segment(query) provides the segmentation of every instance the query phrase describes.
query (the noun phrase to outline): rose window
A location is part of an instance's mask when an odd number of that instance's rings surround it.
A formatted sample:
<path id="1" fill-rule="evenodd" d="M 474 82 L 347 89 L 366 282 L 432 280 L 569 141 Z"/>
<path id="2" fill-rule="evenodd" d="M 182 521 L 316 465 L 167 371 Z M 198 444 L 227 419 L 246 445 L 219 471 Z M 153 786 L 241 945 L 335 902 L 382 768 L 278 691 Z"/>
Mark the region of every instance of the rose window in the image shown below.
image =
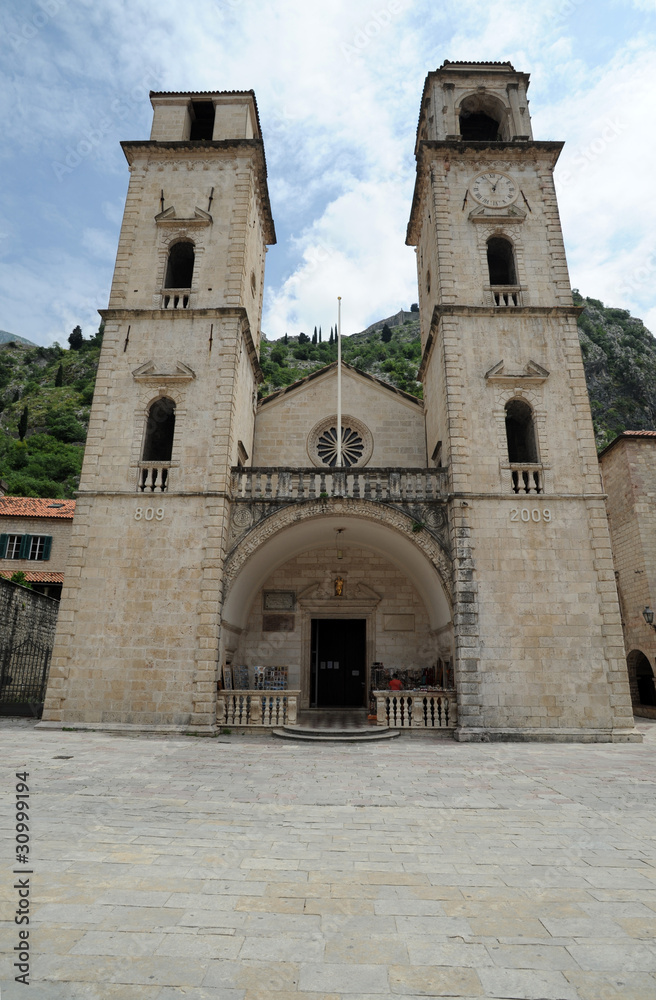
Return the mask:
<path id="1" fill-rule="evenodd" d="M 360 461 L 365 449 L 362 437 L 355 429 L 342 426 L 342 464 L 347 467 L 355 465 Z M 337 460 L 337 434 L 336 427 L 332 426 L 324 431 L 319 437 L 317 443 L 317 452 L 322 462 L 328 466 L 335 467 Z"/>
<path id="2" fill-rule="evenodd" d="M 341 420 L 341 466 L 345 468 L 364 467 L 369 461 L 373 452 L 373 438 L 370 430 L 360 419 L 343 412 Z M 333 469 L 337 467 L 337 450 L 338 442 L 337 431 L 338 423 L 336 413 L 325 417 L 313 427 L 308 436 L 307 445 L 308 456 L 315 467 L 322 468 L 328 467 Z"/>

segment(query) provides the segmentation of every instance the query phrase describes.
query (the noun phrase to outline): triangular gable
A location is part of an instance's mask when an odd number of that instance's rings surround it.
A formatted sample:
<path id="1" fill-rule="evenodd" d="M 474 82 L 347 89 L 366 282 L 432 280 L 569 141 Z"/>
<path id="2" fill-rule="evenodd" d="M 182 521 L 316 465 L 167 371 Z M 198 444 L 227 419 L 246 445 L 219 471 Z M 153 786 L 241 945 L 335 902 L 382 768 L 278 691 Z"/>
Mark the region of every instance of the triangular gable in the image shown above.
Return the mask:
<path id="1" fill-rule="evenodd" d="M 179 360 L 173 363 L 150 360 L 140 366 L 132 372 L 133 378 L 137 381 L 149 381 L 153 380 L 162 381 L 189 381 L 196 378 L 195 373 L 189 366 Z"/>
<path id="2" fill-rule="evenodd" d="M 259 408 L 280 400 L 290 394 L 305 390 L 315 380 L 324 380 L 337 375 L 337 361 L 318 369 L 302 379 L 274 392 L 260 400 Z M 375 376 L 342 361 L 342 367 L 345 374 L 361 378 L 372 384 L 374 388 L 393 394 L 402 400 L 423 409 L 423 401 Z"/>

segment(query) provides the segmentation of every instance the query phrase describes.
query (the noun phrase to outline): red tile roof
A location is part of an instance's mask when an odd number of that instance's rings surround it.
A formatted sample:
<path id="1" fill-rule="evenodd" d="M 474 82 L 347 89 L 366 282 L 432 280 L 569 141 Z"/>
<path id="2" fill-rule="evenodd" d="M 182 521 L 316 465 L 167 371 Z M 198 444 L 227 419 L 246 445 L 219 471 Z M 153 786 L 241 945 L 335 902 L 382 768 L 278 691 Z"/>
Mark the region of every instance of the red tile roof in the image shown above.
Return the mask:
<path id="1" fill-rule="evenodd" d="M 52 518 L 59 518 L 72 519 L 75 509 L 75 500 L 65 499 L 30 498 L 5 496 L 0 498 L 0 516 Z"/>
<path id="2" fill-rule="evenodd" d="M 59 584 L 63 583 L 64 577 L 64 572 L 45 572 L 25 571 L 24 575 L 27 582 L 34 583 L 41 583 L 46 584 L 48 583 Z M 10 580 L 16 570 L 11 571 L 0 571 L 0 577 Z"/>

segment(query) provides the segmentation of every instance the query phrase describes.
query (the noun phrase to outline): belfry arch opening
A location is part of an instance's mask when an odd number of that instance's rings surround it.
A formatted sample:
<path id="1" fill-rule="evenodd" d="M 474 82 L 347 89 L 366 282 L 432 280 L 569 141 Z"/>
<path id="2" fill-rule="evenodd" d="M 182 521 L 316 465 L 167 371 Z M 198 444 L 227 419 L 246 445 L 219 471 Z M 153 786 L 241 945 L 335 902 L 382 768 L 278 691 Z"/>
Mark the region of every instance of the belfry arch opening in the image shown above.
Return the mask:
<path id="1" fill-rule="evenodd" d="M 513 286 L 517 285 L 517 280 L 513 245 L 507 238 L 500 236 L 493 236 L 487 242 L 487 258 L 490 286 Z"/>
<path id="2" fill-rule="evenodd" d="M 155 401 L 151 406 L 148 413 L 142 458 L 143 462 L 167 463 L 171 461 L 175 426 L 175 402 L 166 396 Z"/>
<path id="3" fill-rule="evenodd" d="M 484 95 L 472 95 L 464 99 L 460 107 L 459 116 L 460 135 L 464 141 L 493 142 L 500 141 L 507 137 L 503 134 L 503 124 L 506 114 L 506 110 L 500 102 L 491 96 Z"/>
<path id="4" fill-rule="evenodd" d="M 189 241 L 181 240 L 171 246 L 167 262 L 165 281 L 165 289 L 191 289 L 192 283 L 195 259 L 194 245 Z"/>
<path id="5" fill-rule="evenodd" d="M 521 399 L 514 398 L 507 403 L 505 409 L 505 422 L 508 453 L 508 459 L 511 464 L 538 464 L 538 454 L 536 436 L 532 409 L 528 403 Z"/>
<path id="6" fill-rule="evenodd" d="M 213 101 L 203 100 L 191 101 L 190 115 L 191 119 L 190 134 L 190 140 L 194 141 L 203 140 L 212 140 L 213 136 L 215 116 L 215 109 Z"/>

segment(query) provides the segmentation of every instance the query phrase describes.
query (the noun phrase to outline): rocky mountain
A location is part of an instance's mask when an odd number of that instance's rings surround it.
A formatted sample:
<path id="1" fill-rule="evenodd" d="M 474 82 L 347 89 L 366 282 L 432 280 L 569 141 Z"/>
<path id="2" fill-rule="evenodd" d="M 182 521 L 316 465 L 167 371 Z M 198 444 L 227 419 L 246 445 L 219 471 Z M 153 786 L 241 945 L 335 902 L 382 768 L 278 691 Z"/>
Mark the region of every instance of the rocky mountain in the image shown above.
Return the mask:
<path id="1" fill-rule="evenodd" d="M 32 347 L 36 346 L 33 342 L 4 330 L 0 330 L 0 345 L 6 344 L 12 342 Z"/>
<path id="2" fill-rule="evenodd" d="M 78 481 L 102 336 L 101 331 L 76 350 L 63 350 L 58 344 L 47 348 L 30 345 L 29 341 L 7 333 L 0 341 L 0 480 L 11 495 L 73 497 Z M 578 325 L 597 444 L 600 450 L 625 429 L 656 429 L 656 341 L 640 320 L 623 310 L 605 306 L 599 300 L 584 298 L 575 292 L 575 302 L 583 308 Z M 422 386 L 415 379 L 421 356 L 417 306 L 371 324 L 366 330 L 343 339 L 343 360 L 421 398 Z M 288 385 L 336 359 L 337 349 L 332 330 L 328 335 L 303 333 L 276 341 L 262 340 L 261 362 L 265 380 L 259 392 L 263 396 L 282 386 Z"/>

